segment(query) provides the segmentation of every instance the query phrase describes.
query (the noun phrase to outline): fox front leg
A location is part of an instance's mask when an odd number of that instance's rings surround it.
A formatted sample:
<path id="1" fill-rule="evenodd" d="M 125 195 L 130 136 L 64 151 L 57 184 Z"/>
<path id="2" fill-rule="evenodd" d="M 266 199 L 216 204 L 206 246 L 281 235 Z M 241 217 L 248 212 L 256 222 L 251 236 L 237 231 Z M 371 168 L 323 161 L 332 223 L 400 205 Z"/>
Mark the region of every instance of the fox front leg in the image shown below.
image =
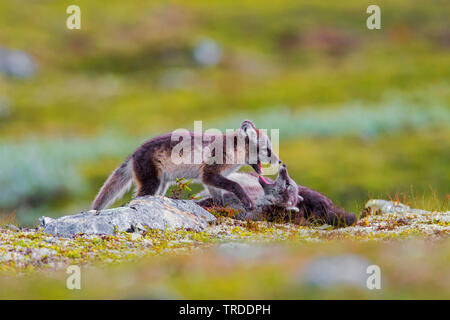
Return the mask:
<path id="1" fill-rule="evenodd" d="M 211 186 L 216 188 L 225 190 L 235 194 L 242 203 L 247 211 L 253 211 L 254 207 L 253 201 L 249 197 L 244 190 L 238 183 L 228 179 L 219 174 L 204 174 L 203 179 L 203 183 L 208 186 Z"/>

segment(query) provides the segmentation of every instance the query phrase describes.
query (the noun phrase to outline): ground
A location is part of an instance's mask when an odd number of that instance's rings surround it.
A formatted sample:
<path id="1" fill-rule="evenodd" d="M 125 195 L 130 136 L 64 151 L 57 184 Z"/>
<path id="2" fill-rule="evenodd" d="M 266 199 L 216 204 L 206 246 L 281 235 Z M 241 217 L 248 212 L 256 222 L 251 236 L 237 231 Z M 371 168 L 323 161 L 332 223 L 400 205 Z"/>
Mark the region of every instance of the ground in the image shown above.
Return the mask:
<path id="1" fill-rule="evenodd" d="M 360 220 L 357 225 L 344 228 L 335 228 L 325 225 L 299 226 L 291 224 L 275 224 L 267 222 L 251 222 L 239 221 L 226 217 L 219 217 L 219 221 L 202 232 L 149 230 L 141 233 L 119 233 L 114 236 L 94 236 L 80 235 L 72 239 L 55 238 L 34 229 L 17 230 L 12 227 L 2 228 L 0 234 L 0 269 L 3 275 L 0 281 L 7 289 L 0 296 L 11 298 L 24 295 L 24 287 L 31 289 L 25 297 L 129 297 L 135 295 L 150 298 L 206 298 L 210 297 L 233 298 L 291 298 L 326 297 L 337 297 L 335 287 L 343 285 L 346 289 L 343 294 L 347 297 L 354 298 L 361 294 L 369 298 L 390 295 L 396 296 L 404 291 L 405 297 L 424 297 L 433 286 L 433 296 L 440 298 L 449 298 L 448 273 L 443 271 L 448 265 L 450 224 L 449 213 L 424 212 L 396 214 L 372 214 Z M 321 258 L 339 260 L 331 263 L 334 269 L 342 258 L 343 269 L 353 268 L 352 261 L 380 265 L 386 264 L 383 271 L 396 279 L 389 279 L 390 288 L 382 294 L 369 291 L 346 279 L 316 279 L 309 269 L 308 265 Z M 98 281 L 104 289 L 85 284 L 85 289 L 75 293 L 65 288 L 66 268 L 70 265 L 80 265 L 91 281 Z M 297 274 L 298 279 L 293 284 L 283 277 L 293 273 Z M 124 280 L 130 288 L 126 293 L 120 290 Z M 271 286 L 265 293 L 259 291 L 264 283 Z M 117 283 L 108 283 L 107 274 L 116 279 Z M 405 280 L 410 281 L 411 291 L 406 290 Z M 421 292 L 415 292 L 416 286 L 425 286 Z M 157 284 L 152 281 L 146 282 L 149 278 L 158 277 Z M 49 285 L 53 290 L 43 292 Z M 331 273 L 327 269 L 325 260 L 325 274 Z M 212 289 L 212 283 L 220 287 Z M 433 281 L 425 285 L 423 281 Z M 412 259 L 414 264 L 406 263 Z"/>

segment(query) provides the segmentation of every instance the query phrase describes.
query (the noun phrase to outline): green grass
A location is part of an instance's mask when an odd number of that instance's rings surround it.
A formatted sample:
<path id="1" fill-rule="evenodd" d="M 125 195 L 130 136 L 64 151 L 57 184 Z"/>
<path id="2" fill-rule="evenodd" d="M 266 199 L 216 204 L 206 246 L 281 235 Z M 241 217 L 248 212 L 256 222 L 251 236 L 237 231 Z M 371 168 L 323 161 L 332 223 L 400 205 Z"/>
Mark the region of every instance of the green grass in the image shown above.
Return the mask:
<path id="1" fill-rule="evenodd" d="M 146 138 L 181 127 L 191 128 L 194 120 L 204 120 L 204 127 L 236 127 L 245 118 L 253 119 L 258 126 L 279 128 L 281 136 L 280 155 L 296 182 L 320 191 L 348 210 L 359 213 L 365 201 L 371 198 L 397 199 L 417 208 L 448 211 L 450 176 L 450 155 L 450 59 L 448 39 L 450 2 L 393 1 L 379 4 L 382 11 L 382 30 L 370 31 L 365 26 L 367 1 L 318 2 L 314 0 L 245 1 L 99 1 L 77 0 L 82 12 L 82 30 L 70 31 L 65 28 L 66 7 L 73 2 L 11 0 L 0 2 L 0 38 L 2 47 L 26 51 L 35 59 L 38 68 L 34 78 L 16 79 L 0 74 L 0 221 L 7 223 L 14 211 L 19 224 L 36 225 L 38 217 L 74 213 L 87 208 L 109 173 Z M 359 243 L 364 237 L 331 245 L 294 242 L 295 249 L 279 259 L 260 265 L 242 263 L 228 264 L 228 260 L 208 251 L 204 256 L 180 257 L 169 254 L 142 264 L 132 264 L 113 270 L 88 272 L 83 293 L 70 292 L 64 288 L 65 274 L 56 273 L 53 278 L 46 271 L 44 279 L 28 278 L 2 280 L 0 297 L 111 297 L 116 298 L 131 297 L 240 298 L 425 298 L 449 298 L 448 288 L 442 286 L 448 261 L 448 242 L 437 241 L 429 248 L 422 243 L 416 248 L 405 237 L 394 245 Z M 306 262 L 323 253 L 355 253 L 384 266 L 388 282 L 384 291 L 377 293 L 353 288 L 313 289 L 293 280 L 295 271 L 303 268 Z M 199 41 L 206 37 L 220 44 L 223 58 L 217 66 L 203 67 L 195 62 L 192 53 Z M 90 254 L 75 242 L 66 262 L 78 262 Z M 41 240 L 18 236 L 14 248 L 44 245 Z M 139 244 L 123 239 L 115 244 L 139 248 Z M 237 237 L 254 236 L 253 231 L 243 228 Z M 126 273 L 134 280 L 120 287 Z M 83 244 L 93 248 L 102 243 L 88 241 Z M 91 279 L 98 279 L 101 285 L 89 286 Z M 322 230 L 326 239 L 335 233 Z M 101 250 L 100 261 L 110 254 Z M 439 225 L 431 219 L 422 225 Z M 199 241 L 211 244 L 198 233 Z M 136 261 L 131 255 L 120 259 Z M 37 270 L 30 265 L 31 275 Z"/>
<path id="2" fill-rule="evenodd" d="M 216 119 L 223 115 L 244 111 L 252 112 L 284 104 L 296 111 L 308 106 L 341 103 L 356 99 L 365 102 L 378 102 L 388 91 L 397 90 L 404 92 L 422 90 L 432 84 L 444 84 L 446 104 L 448 100 L 448 73 L 450 60 L 442 35 L 448 27 L 446 16 L 447 5 L 425 5 L 412 1 L 395 1 L 383 10 L 383 30 L 370 32 L 364 25 L 366 3 L 357 1 L 324 6 L 313 2 L 284 1 L 275 7 L 268 2 L 243 5 L 196 1 L 187 3 L 175 1 L 171 6 L 156 1 L 150 4 L 110 1 L 105 5 L 100 2 L 82 1 L 78 3 L 82 9 L 84 23 L 81 31 L 70 31 L 64 28 L 65 3 L 26 3 L 28 10 L 15 10 L 23 1 L 16 0 L 3 3 L 0 8 L 2 27 L 0 33 L 5 45 L 30 52 L 38 59 L 39 71 L 37 77 L 24 81 L 0 79 L 0 93 L 11 101 L 12 114 L 0 128 L 2 135 L 22 136 L 32 134 L 82 135 L 94 133 L 103 128 L 122 128 L 136 134 L 148 133 L 149 129 L 162 130 L 188 124 L 200 116 L 203 120 Z M 221 43 L 225 54 L 222 64 L 215 68 L 201 68 L 192 61 L 191 51 L 198 39 L 208 36 Z M 167 72 L 190 71 L 192 75 L 175 86 L 164 86 L 162 80 Z M 337 34 L 331 44 L 321 44 L 320 37 L 330 34 L 330 28 Z M 345 49 L 337 55 L 333 46 Z M 347 41 L 355 42 L 354 46 L 347 45 Z"/>

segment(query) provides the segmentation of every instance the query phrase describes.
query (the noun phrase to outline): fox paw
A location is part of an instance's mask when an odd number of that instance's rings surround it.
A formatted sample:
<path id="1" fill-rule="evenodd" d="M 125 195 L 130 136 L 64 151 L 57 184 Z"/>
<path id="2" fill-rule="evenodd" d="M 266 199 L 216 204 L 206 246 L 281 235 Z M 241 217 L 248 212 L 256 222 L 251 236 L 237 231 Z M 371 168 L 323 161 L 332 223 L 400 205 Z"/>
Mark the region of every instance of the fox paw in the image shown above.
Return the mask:
<path id="1" fill-rule="evenodd" d="M 249 212 L 249 211 L 253 211 L 255 207 L 252 201 L 250 200 L 246 200 L 248 201 L 243 201 L 243 203 L 245 210 Z"/>

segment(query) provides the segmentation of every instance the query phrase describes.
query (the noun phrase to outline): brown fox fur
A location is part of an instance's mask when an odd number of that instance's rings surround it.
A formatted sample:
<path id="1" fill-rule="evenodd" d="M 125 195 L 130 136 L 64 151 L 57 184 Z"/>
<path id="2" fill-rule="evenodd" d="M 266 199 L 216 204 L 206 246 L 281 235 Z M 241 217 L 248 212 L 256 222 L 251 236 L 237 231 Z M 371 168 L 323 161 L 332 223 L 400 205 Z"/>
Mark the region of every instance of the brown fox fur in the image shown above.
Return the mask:
<path id="1" fill-rule="evenodd" d="M 342 227 L 354 224 L 357 220 L 355 214 L 347 212 L 343 209 L 335 206 L 333 202 L 326 196 L 310 188 L 304 186 L 298 185 L 298 193 L 303 199 L 303 201 L 296 204 L 300 211 L 296 214 L 300 219 L 304 218 L 308 220 L 312 219 L 321 222 L 331 225 Z"/>

